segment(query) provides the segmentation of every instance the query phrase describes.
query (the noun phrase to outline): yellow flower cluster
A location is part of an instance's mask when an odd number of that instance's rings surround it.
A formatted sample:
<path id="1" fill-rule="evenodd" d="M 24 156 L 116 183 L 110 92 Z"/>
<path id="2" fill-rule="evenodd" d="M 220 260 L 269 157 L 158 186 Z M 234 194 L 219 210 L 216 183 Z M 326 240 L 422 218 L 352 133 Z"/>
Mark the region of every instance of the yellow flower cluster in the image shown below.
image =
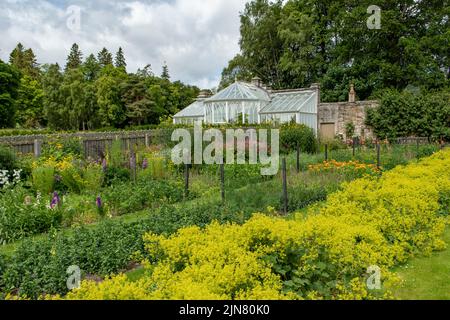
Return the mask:
<path id="1" fill-rule="evenodd" d="M 450 194 L 450 150 L 445 150 L 423 161 L 395 169 L 379 178 L 363 178 L 344 185 L 342 190 L 332 195 L 323 208 L 312 207 L 306 219 L 302 216 L 289 220 L 257 214 L 243 225 L 213 223 L 205 228 L 188 227 L 169 237 L 148 234 L 144 236 L 147 250 L 155 264 L 147 263 L 147 275 L 137 282 L 131 282 L 121 275 L 98 284 L 91 282 L 83 282 L 81 288 L 69 293 L 67 299 L 271 299 L 369 299 L 391 297 L 387 291 L 383 296 L 367 289 L 367 269 L 372 266 L 380 267 L 383 283 L 395 283 L 396 277 L 388 271 L 393 266 L 409 258 L 417 252 L 428 252 L 445 247 L 440 238 L 448 221 L 448 215 L 438 215 L 440 194 Z"/>
<path id="2" fill-rule="evenodd" d="M 73 164 L 74 160 L 73 156 L 66 156 L 60 160 L 58 160 L 53 156 L 51 156 L 47 158 L 38 162 L 38 161 L 33 162 L 32 167 L 34 169 L 40 166 L 48 167 L 52 167 L 59 172 L 65 171 L 66 170 L 71 169 L 75 166 Z"/>
<path id="3" fill-rule="evenodd" d="M 352 171 L 356 171 L 372 173 L 376 173 L 380 171 L 375 164 L 368 164 L 362 163 L 358 161 L 340 162 L 333 160 L 325 161 L 322 163 L 317 164 L 308 166 L 309 170 L 315 172 L 338 171 L 345 171 L 349 170 Z"/>

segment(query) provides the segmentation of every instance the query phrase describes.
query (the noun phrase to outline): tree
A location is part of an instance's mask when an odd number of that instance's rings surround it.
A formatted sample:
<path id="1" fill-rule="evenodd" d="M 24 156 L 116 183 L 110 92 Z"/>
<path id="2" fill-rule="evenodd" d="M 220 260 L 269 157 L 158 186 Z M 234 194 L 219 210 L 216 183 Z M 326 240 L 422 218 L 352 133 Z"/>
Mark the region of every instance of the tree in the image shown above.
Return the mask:
<path id="1" fill-rule="evenodd" d="M 105 48 L 104 48 L 99 52 L 98 57 L 98 62 L 100 66 L 102 69 L 109 65 L 113 65 L 113 58 L 111 53 Z"/>
<path id="2" fill-rule="evenodd" d="M 281 21 L 281 17 L 282 1 L 276 1 L 272 3 L 267 0 L 256 0 L 246 4 L 245 9 L 241 17 L 241 37 L 240 41 L 241 53 L 247 68 L 254 76 L 258 76 L 266 83 L 276 88 L 282 87 L 279 65 L 280 58 L 282 54 L 282 43 L 278 33 L 278 27 Z"/>
<path id="3" fill-rule="evenodd" d="M 64 74 L 64 78 L 60 89 L 64 101 L 60 108 L 64 111 L 64 129 L 79 130 L 86 130 L 89 119 L 91 115 L 87 112 L 86 93 L 85 79 L 81 69 L 70 69 Z"/>
<path id="4" fill-rule="evenodd" d="M 30 75 L 26 75 L 21 78 L 18 92 L 17 105 L 17 113 L 16 120 L 19 125 L 29 128 L 36 128 L 45 125 L 44 114 L 44 93 L 40 81 L 33 79 Z"/>
<path id="5" fill-rule="evenodd" d="M 65 105 L 65 101 L 62 92 L 61 87 L 63 80 L 63 76 L 61 72 L 58 64 L 53 64 L 44 66 L 44 69 L 42 81 L 44 93 L 44 114 L 50 128 L 53 129 L 65 129 L 66 119 L 65 110 L 61 106 Z"/>
<path id="6" fill-rule="evenodd" d="M 36 57 L 32 49 L 25 49 L 23 45 L 20 42 L 12 52 L 11 52 L 9 61 L 11 65 L 15 66 L 23 75 L 27 75 L 37 80 L 40 75 L 39 67 L 37 62 Z"/>
<path id="7" fill-rule="evenodd" d="M 450 40 L 450 18 L 450 8 L 445 2 L 432 0 L 381 0 L 376 3 L 381 9 L 382 29 L 368 29 L 367 22 L 369 15 L 366 10 L 373 4 L 370 0 L 295 0 L 283 1 L 253 0 L 247 4 L 241 18 L 240 58 L 236 56 L 224 71 L 222 82 L 229 83 L 233 68 L 237 65 L 242 69 L 260 77 L 265 82 L 276 88 L 288 88 L 305 87 L 314 82 L 321 82 L 323 101 L 345 101 L 348 96 L 348 85 L 351 81 L 358 89 L 358 96 L 363 100 L 373 97 L 386 88 L 393 88 L 401 91 L 409 86 L 414 86 L 429 90 L 441 89 L 450 86 L 450 56 L 448 51 Z"/>
<path id="8" fill-rule="evenodd" d="M 102 126 L 109 127 L 111 126 L 116 127 L 122 127 L 126 120 L 126 111 L 121 98 L 121 83 L 126 80 L 127 75 L 123 70 L 114 68 L 112 65 L 107 65 L 102 71 L 100 77 L 97 79 L 95 84 L 96 88 L 97 103 L 99 108 L 99 116 Z"/>
<path id="9" fill-rule="evenodd" d="M 66 72 L 71 69 L 75 69 L 80 67 L 82 64 L 82 53 L 79 47 L 76 43 L 74 43 L 70 51 L 67 61 L 65 69 Z"/>
<path id="10" fill-rule="evenodd" d="M 18 70 L 14 67 L 8 65 L 0 60 L 0 124 L 0 128 L 14 127 L 15 121 L 14 117 L 16 112 L 16 100 L 18 96 L 18 91 L 20 78 L 20 74 Z"/>
<path id="11" fill-rule="evenodd" d="M 95 81 L 98 77 L 101 68 L 96 58 L 93 54 L 90 54 L 82 66 L 82 69 L 85 77 L 87 81 Z"/>
<path id="12" fill-rule="evenodd" d="M 399 137 L 416 136 L 427 137 L 436 139 L 443 138 L 450 140 L 450 103 L 450 91 L 446 90 L 434 92 L 412 92 L 407 90 L 400 92 L 391 89 L 383 92 L 381 95 L 381 104 L 379 108 L 368 110 L 367 120 L 367 124 L 373 128 L 377 136 L 382 139 L 386 138 L 391 139 Z"/>
<path id="13" fill-rule="evenodd" d="M 166 62 L 164 62 L 163 69 L 161 76 L 162 79 L 166 80 L 170 80 L 170 76 L 168 67 Z"/>
<path id="14" fill-rule="evenodd" d="M 142 76 L 138 75 L 130 75 L 127 80 L 122 86 L 122 100 L 125 105 L 127 118 L 129 119 L 130 124 L 140 125 L 146 122 L 152 111 L 152 109 L 155 104 L 149 97 L 147 93 L 146 78 Z"/>
<path id="15" fill-rule="evenodd" d="M 252 73 L 251 73 L 246 65 L 245 60 L 242 55 L 238 54 L 229 62 L 227 67 L 223 69 L 221 81 L 219 85 L 219 89 L 222 89 L 228 86 L 237 80 L 244 81 L 250 81 L 252 77 Z"/>
<path id="16" fill-rule="evenodd" d="M 115 66 L 118 68 L 123 68 L 125 71 L 127 66 L 125 58 L 123 51 L 124 50 L 120 47 L 117 53 L 116 52 L 115 62 Z"/>

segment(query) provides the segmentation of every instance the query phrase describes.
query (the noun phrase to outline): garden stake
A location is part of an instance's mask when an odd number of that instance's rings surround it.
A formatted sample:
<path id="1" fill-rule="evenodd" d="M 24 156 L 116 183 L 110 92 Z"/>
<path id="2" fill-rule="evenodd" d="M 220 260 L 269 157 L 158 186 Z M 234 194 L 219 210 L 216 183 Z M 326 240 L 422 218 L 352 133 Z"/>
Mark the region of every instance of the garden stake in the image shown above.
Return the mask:
<path id="1" fill-rule="evenodd" d="M 297 173 L 300 173 L 300 155 L 301 149 L 300 151 L 300 146 L 297 146 L 297 159 L 296 157 L 297 162 L 296 163 Z"/>
<path id="2" fill-rule="evenodd" d="M 189 166 L 187 163 L 185 166 L 185 199 L 186 201 L 189 195 Z"/>
<path id="3" fill-rule="evenodd" d="M 284 212 L 286 216 L 288 212 L 288 202 L 287 183 L 287 173 L 286 158 L 283 158 L 282 163 L 282 168 L 283 186 L 283 192 L 284 208 Z"/>
<path id="4" fill-rule="evenodd" d="M 325 147 L 325 161 L 328 161 L 328 144 L 326 144 Z"/>
<path id="5" fill-rule="evenodd" d="M 356 138 L 353 138 L 353 157 L 355 157 L 356 151 Z"/>
<path id="6" fill-rule="evenodd" d="M 377 143 L 377 169 L 380 170 L 381 166 L 380 153 L 381 149 L 380 151 L 380 145 L 381 144 Z"/>
<path id="7" fill-rule="evenodd" d="M 221 194 L 222 202 L 225 203 L 225 179 L 224 170 L 224 166 L 223 162 L 220 166 L 220 170 L 221 188 Z"/>

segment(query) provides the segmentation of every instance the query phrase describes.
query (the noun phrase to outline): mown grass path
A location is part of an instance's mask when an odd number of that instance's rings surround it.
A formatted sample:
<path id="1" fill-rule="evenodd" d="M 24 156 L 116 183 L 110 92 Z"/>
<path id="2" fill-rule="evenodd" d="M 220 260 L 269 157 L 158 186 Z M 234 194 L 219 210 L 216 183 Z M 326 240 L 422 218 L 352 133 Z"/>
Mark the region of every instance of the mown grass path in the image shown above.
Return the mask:
<path id="1" fill-rule="evenodd" d="M 397 289 L 394 290 L 395 297 L 402 300 L 450 300 L 450 227 L 448 227 L 443 238 L 448 246 L 446 250 L 433 253 L 430 257 L 425 256 L 414 258 L 404 265 L 394 269 L 403 281 L 402 285 Z"/>

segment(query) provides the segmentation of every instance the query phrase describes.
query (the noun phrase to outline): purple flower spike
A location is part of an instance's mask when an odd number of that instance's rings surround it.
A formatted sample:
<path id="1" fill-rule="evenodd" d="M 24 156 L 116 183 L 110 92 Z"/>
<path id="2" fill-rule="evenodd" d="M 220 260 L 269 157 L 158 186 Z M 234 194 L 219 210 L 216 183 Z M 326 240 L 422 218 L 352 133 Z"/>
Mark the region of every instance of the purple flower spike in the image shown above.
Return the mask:
<path id="1" fill-rule="evenodd" d="M 148 168 L 148 161 L 146 158 L 143 160 L 142 167 L 144 170 Z"/>
<path id="2" fill-rule="evenodd" d="M 60 199 L 58 193 L 55 191 L 53 195 L 52 202 L 51 200 L 50 208 L 53 209 L 60 204 Z"/>
<path id="3" fill-rule="evenodd" d="M 103 208 L 102 207 L 102 201 L 100 196 L 96 198 L 96 204 L 99 209 Z"/>

